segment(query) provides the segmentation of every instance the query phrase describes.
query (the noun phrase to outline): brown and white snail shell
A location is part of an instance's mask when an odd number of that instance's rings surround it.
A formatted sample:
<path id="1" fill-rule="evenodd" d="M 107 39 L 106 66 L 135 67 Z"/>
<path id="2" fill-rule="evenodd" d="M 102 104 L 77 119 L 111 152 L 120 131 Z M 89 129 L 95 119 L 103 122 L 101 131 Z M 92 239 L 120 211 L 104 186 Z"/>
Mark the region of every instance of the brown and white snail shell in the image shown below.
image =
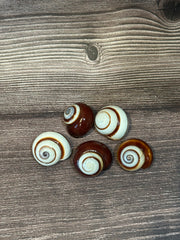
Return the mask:
<path id="1" fill-rule="evenodd" d="M 37 136 L 32 145 L 32 152 L 35 159 L 38 163 L 44 166 L 50 166 L 56 164 L 57 162 L 62 161 L 68 158 L 71 154 L 71 148 L 69 143 L 66 138 L 62 135 L 58 133 L 54 132 L 44 132 Z"/>
<path id="2" fill-rule="evenodd" d="M 73 161 L 76 168 L 82 175 L 87 176 L 96 176 L 102 172 L 102 170 L 105 170 L 109 168 L 112 162 L 112 156 L 111 152 L 107 146 L 99 142 L 95 141 L 89 141 L 79 145 L 76 150 Z"/>
<path id="3" fill-rule="evenodd" d="M 150 167 L 151 164 L 153 159 L 153 154 L 151 149 L 148 144 L 143 141 L 139 139 L 131 139 L 124 142 L 120 145 L 118 149 L 117 158 L 118 162 L 122 168 L 128 171 L 135 171 L 141 168 L 145 169 L 146 168 Z"/>
<path id="4" fill-rule="evenodd" d="M 94 122 L 94 115 L 92 109 L 87 105 L 83 103 L 77 103 L 73 105 L 66 108 L 64 112 L 64 121 L 66 125 L 67 130 L 70 135 L 74 137 L 81 137 L 85 135 L 93 126 Z"/>
<path id="5" fill-rule="evenodd" d="M 103 108 L 97 113 L 97 114 L 95 118 L 95 125 L 96 129 L 100 134 L 104 135 L 113 140 L 118 140 L 122 138 L 125 134 L 127 130 L 128 126 L 128 121 L 127 116 L 124 110 L 121 108 L 117 106 L 108 106 Z"/>

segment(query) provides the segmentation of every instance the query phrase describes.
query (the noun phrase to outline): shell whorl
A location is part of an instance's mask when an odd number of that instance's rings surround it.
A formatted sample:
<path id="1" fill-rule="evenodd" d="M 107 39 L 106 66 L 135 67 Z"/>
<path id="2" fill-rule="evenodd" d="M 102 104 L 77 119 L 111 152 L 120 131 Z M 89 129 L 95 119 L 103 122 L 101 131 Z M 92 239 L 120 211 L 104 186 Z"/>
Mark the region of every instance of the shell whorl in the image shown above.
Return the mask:
<path id="1" fill-rule="evenodd" d="M 121 166 L 127 170 L 132 171 L 134 171 L 140 169 L 143 165 L 145 161 L 145 157 L 141 149 L 135 146 L 130 145 L 130 146 L 125 147 L 122 151 L 120 155 L 120 158 Z"/>
<path id="2" fill-rule="evenodd" d="M 95 126 L 97 131 L 101 134 L 106 136 L 111 139 L 116 140 L 118 140 L 122 138 L 125 134 L 127 130 L 128 126 L 128 121 L 126 113 L 125 114 L 124 110 L 117 106 L 109 106 L 105 107 L 98 112 L 95 118 Z"/>
<path id="3" fill-rule="evenodd" d="M 77 163 L 80 170 L 83 174 L 88 175 L 96 175 L 102 171 L 103 167 L 103 161 L 100 155 L 94 152 L 88 151 L 90 152 L 83 153 L 79 159 Z"/>
<path id="4" fill-rule="evenodd" d="M 73 162 L 76 168 L 79 172 L 85 176 L 96 176 L 100 174 L 102 170 L 106 170 L 107 169 L 111 166 L 112 160 L 112 156 L 111 152 L 108 147 L 104 144 L 96 141 L 88 141 L 79 145 L 76 150 L 73 160 Z"/>
<path id="5" fill-rule="evenodd" d="M 64 123 L 66 124 L 66 128 L 69 134 L 74 137 L 78 138 L 83 136 L 88 133 L 93 126 L 94 124 L 94 115 L 92 110 L 88 105 L 81 102 L 79 102 L 75 104 L 66 108 L 66 109 L 64 112 Z"/>
<path id="6" fill-rule="evenodd" d="M 37 162 L 44 166 L 50 166 L 55 164 L 59 161 L 61 161 L 67 159 L 71 154 L 71 148 L 69 143 L 65 137 L 58 133 L 54 132 L 45 132 L 41 134 L 34 140 L 34 141 L 32 145 L 32 152 L 34 157 Z"/>
<path id="7" fill-rule="evenodd" d="M 153 158 L 153 154 L 151 149 L 148 144 L 143 141 L 139 139 L 129 139 L 120 144 L 119 148 L 118 146 L 117 158 L 118 162 L 122 168 L 128 171 L 135 171 L 141 168 L 147 168 L 151 166 Z"/>
<path id="8" fill-rule="evenodd" d="M 64 122 L 67 124 L 71 124 L 75 122 L 77 120 L 80 113 L 80 109 L 79 105 L 75 104 L 74 105 L 67 107 L 64 112 Z"/>

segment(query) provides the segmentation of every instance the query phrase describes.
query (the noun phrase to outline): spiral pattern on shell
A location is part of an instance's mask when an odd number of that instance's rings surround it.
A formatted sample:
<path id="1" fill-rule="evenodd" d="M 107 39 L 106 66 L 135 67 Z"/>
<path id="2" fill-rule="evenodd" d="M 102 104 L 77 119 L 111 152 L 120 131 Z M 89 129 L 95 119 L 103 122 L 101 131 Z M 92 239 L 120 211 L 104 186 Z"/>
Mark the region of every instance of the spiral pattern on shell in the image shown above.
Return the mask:
<path id="1" fill-rule="evenodd" d="M 92 109 L 87 105 L 83 103 L 77 103 L 73 105 L 66 108 L 66 109 L 64 112 L 64 122 L 66 125 L 67 130 L 70 135 L 74 137 L 81 137 L 85 135 L 93 126 L 94 122 L 94 115 Z"/>
<path id="2" fill-rule="evenodd" d="M 145 161 L 145 157 L 141 149 L 135 146 L 131 146 L 133 145 L 129 146 L 128 146 L 122 150 L 120 157 L 122 165 L 122 166 L 130 171 L 134 171 L 140 169 L 143 165 Z"/>
<path id="3" fill-rule="evenodd" d="M 112 162 L 112 155 L 110 151 L 107 146 L 102 143 L 95 141 L 90 141 L 80 144 L 77 148 L 74 157 L 73 161 L 75 166 L 80 173 L 86 176 L 95 176 L 101 173 L 102 170 L 105 170 L 109 168 Z"/>
<path id="4" fill-rule="evenodd" d="M 67 159 L 71 154 L 71 148 L 69 143 L 66 138 L 62 135 L 58 133 L 54 132 L 43 132 L 45 133 L 41 133 L 34 141 L 32 145 L 32 152 L 35 159 L 38 163 L 44 166 L 50 166 L 55 164 L 59 161 L 61 161 Z"/>
<path id="5" fill-rule="evenodd" d="M 97 131 L 101 134 L 106 136 L 111 139 L 116 140 L 118 140 L 122 138 L 125 134 L 127 130 L 128 126 L 128 121 L 127 116 L 123 109 L 117 106 L 108 106 L 106 107 L 105 107 L 98 112 L 95 118 L 95 126 Z"/>
<path id="6" fill-rule="evenodd" d="M 78 104 L 74 104 L 74 105 L 67 107 L 64 112 L 64 120 L 66 124 L 71 124 L 75 122 L 78 118 L 80 113 L 80 108 Z"/>
<path id="7" fill-rule="evenodd" d="M 85 153 L 79 158 L 78 165 L 78 166 L 81 172 L 87 175 L 96 175 L 100 172 L 102 171 L 103 167 L 103 161 L 100 155 L 96 153 L 90 151 Z"/>
<path id="8" fill-rule="evenodd" d="M 118 161 L 121 167 L 126 170 L 131 171 L 135 171 L 141 168 L 147 168 L 151 165 L 153 157 L 152 151 L 150 147 L 143 141 L 139 139 L 131 139 L 124 142 L 119 146 L 118 151 Z"/>

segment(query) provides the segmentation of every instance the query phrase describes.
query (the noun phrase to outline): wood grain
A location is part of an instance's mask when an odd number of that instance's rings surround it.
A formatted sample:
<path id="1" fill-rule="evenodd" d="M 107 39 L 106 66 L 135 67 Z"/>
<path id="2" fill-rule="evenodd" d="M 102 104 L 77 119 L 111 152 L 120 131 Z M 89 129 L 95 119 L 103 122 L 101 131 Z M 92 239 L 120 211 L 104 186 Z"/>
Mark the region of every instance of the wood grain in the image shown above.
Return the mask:
<path id="1" fill-rule="evenodd" d="M 178 239 L 180 235 L 180 203 L 179 199 L 180 193 L 179 185 L 180 167 L 178 157 L 180 153 L 179 148 L 180 141 L 178 131 L 180 126 L 178 120 L 179 114 L 175 112 L 170 115 L 168 111 L 155 112 L 149 111 L 129 111 L 132 121 L 131 129 L 128 134 L 128 138 L 139 136 L 150 144 L 153 150 L 155 157 L 152 167 L 146 171 L 142 170 L 132 174 L 121 170 L 115 160 L 111 168 L 99 177 L 91 179 L 84 178 L 77 173 L 72 164 L 72 158 L 49 168 L 42 167 L 33 160 L 30 149 L 32 141 L 36 135 L 48 129 L 62 133 L 69 138 L 74 149 L 77 145 L 86 140 L 96 139 L 107 144 L 115 155 L 117 143 L 106 139 L 93 131 L 84 139 L 73 139 L 69 137 L 59 117 L 45 118 L 44 117 L 14 120 L 1 120 L 1 136 L 4 140 L 1 144 L 1 154 L 2 158 L 0 171 L 1 193 L 1 233 L 4 239 L 25 239 L 29 237 L 33 239 L 118 239 Z M 11 138 L 11 148 L 7 147 Z"/>
<path id="2" fill-rule="evenodd" d="M 105 12 L 109 12 L 123 9 L 132 7 L 145 8 L 151 11 L 159 11 L 159 8 L 163 9 L 163 2 L 164 0 L 159 3 L 155 0 L 144 0 L 143 2 L 140 0 L 135 1 L 133 0 L 124 0 L 126 1 L 118 0 L 93 0 L 89 1 L 75 0 L 61 1 L 63 0 L 54 0 L 50 1 L 46 0 L 29 1 L 7 0 L 1 0 L 0 3 L 1 8 L 0 9 L 0 14 L 2 18 L 6 17 L 30 15 L 43 15 L 52 14 L 67 15 L 67 17 L 74 14 L 85 14 Z"/>
<path id="3" fill-rule="evenodd" d="M 5 240 L 57 240 L 61 239 L 66 240 L 113 240 L 149 240 L 153 239 L 180 240 L 180 164 L 179 160 L 180 150 L 180 21 L 169 21 L 159 8 L 164 6 L 163 1 L 93 1 L 55 1 L 11 1 L 0 1 L 0 144 L 0 239 Z M 100 135 L 95 131 L 91 131 L 85 138 L 75 139 L 69 136 L 62 121 L 63 110 L 68 104 L 81 101 L 90 104 L 95 114 L 103 105 L 116 104 L 124 108 L 127 113 L 129 121 L 129 131 L 123 140 L 136 137 L 145 140 L 152 148 L 155 157 L 151 168 L 133 173 L 126 172 L 119 167 L 116 160 L 117 148 L 121 141 L 113 142 Z M 114 161 L 111 168 L 96 178 L 84 178 L 76 172 L 72 163 L 73 155 L 68 160 L 48 168 L 38 165 L 32 157 L 31 146 L 33 139 L 43 131 L 57 131 L 65 135 L 71 143 L 73 150 L 82 142 L 95 139 L 106 144 L 112 150 Z"/>
<path id="4" fill-rule="evenodd" d="M 61 111 L 65 103 L 75 102 L 79 100 L 85 100 L 87 97 L 87 102 L 96 106 L 106 94 L 103 104 L 111 103 L 117 104 L 121 99 L 121 104 L 126 105 L 130 108 L 140 107 L 149 108 L 173 107 L 179 104 L 179 75 L 180 53 L 180 23 L 171 23 L 163 21 L 158 17 L 149 12 L 137 9 L 129 9 L 111 13 L 99 14 L 64 16 L 56 16 L 26 17 L 3 20 L 1 25 L 2 33 L 0 37 L 1 61 L 1 74 L 0 79 L 3 84 L 1 84 L 1 113 L 6 114 L 10 113 L 37 112 L 41 109 L 42 112 Z M 97 46 L 99 53 L 98 57 L 96 61 L 89 61 L 86 50 L 89 44 Z M 112 100 L 112 96 L 119 94 L 119 99 Z M 98 90 L 94 97 L 94 88 Z M 136 102 L 131 100 L 136 98 Z M 110 90 L 111 94 L 107 94 Z"/>

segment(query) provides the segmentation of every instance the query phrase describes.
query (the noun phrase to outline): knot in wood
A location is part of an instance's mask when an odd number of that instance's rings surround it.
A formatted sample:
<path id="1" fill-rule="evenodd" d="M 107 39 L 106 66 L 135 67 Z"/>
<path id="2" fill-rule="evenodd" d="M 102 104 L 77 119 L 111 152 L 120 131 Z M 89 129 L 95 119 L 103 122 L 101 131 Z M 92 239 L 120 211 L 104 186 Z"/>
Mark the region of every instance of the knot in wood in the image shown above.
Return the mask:
<path id="1" fill-rule="evenodd" d="M 165 0 L 161 1 L 158 1 L 158 3 L 161 11 L 162 9 L 164 16 L 168 19 L 172 21 L 175 21 L 180 20 L 180 4 L 179 0 Z"/>
<path id="2" fill-rule="evenodd" d="M 88 45 L 86 50 L 88 58 L 92 61 L 93 61 L 97 60 L 98 56 L 98 50 L 96 46 L 92 45 Z"/>

